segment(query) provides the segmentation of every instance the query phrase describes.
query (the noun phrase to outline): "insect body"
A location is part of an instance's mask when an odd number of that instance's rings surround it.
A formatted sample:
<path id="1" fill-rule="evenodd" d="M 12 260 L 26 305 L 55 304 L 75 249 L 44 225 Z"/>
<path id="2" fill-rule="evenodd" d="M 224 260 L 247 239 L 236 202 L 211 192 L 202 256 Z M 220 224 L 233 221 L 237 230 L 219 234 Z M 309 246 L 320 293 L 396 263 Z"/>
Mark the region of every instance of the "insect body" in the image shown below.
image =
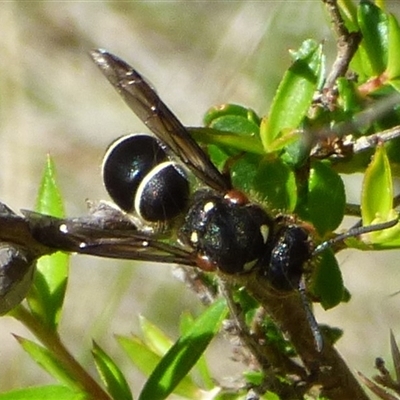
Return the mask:
<path id="1" fill-rule="evenodd" d="M 102 50 L 98 50 L 91 53 L 95 62 L 131 108 L 155 134 L 161 142 L 149 136 L 139 135 L 130 135 L 116 141 L 107 151 L 103 165 L 104 184 L 115 203 L 128 212 L 134 211 L 145 222 L 166 221 L 174 218 L 181 212 L 185 211 L 186 217 L 179 231 L 179 239 L 196 253 L 197 265 L 206 270 L 219 270 L 228 274 L 244 273 L 253 268 L 264 270 L 272 283 L 276 283 L 279 288 L 294 288 L 298 286 L 303 264 L 310 256 L 308 232 L 298 225 L 282 226 L 277 232 L 274 219 L 259 206 L 251 202 L 240 192 L 232 188 L 228 179 L 218 171 L 203 151 L 191 137 L 185 128 L 138 73 L 122 60 Z M 188 187 L 184 171 L 166 155 L 165 146 L 210 189 L 201 189 L 195 193 L 188 206 Z M 296 271 L 293 275 L 289 269 Z"/>
<path id="2" fill-rule="evenodd" d="M 274 221 L 259 206 L 249 203 L 245 197 L 231 198 L 236 192 L 232 191 L 228 194 L 219 193 L 215 190 L 199 189 L 190 201 L 189 196 L 189 183 L 186 173 L 177 163 L 170 160 L 161 144 L 155 137 L 145 134 L 135 134 L 122 137 L 112 144 L 106 153 L 103 164 L 103 178 L 105 186 L 114 202 L 123 210 L 129 213 L 134 212 L 143 223 L 169 222 L 181 214 L 187 213 L 179 232 L 179 238 L 186 245 L 195 250 L 198 255 L 198 264 L 205 270 L 218 269 L 227 273 L 241 273 L 255 266 L 260 259 L 264 257 L 269 235 Z"/>

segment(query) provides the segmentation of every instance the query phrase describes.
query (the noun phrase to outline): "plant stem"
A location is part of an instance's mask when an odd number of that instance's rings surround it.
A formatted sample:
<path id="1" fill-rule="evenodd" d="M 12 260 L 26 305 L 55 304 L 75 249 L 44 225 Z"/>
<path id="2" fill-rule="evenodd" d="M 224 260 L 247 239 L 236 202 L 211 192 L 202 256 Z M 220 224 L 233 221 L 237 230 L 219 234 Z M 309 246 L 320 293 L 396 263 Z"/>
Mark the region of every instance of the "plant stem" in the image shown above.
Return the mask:
<path id="1" fill-rule="evenodd" d="M 28 328 L 41 343 L 51 352 L 64 368 L 76 382 L 83 392 L 87 393 L 91 399 L 100 400 L 111 400 L 111 398 L 99 385 L 85 370 L 71 354 L 62 342 L 57 332 L 49 329 L 36 318 L 23 306 L 19 306 L 13 311 L 12 315 Z"/>
<path id="2" fill-rule="evenodd" d="M 337 55 L 330 72 L 325 83 L 325 89 L 332 91 L 338 77 L 345 75 L 351 60 L 357 50 L 362 37 L 359 32 L 349 32 L 340 13 L 340 12 L 337 0 L 322 0 L 325 4 L 332 21 L 333 29 L 338 37 L 337 42 Z"/>
<path id="3" fill-rule="evenodd" d="M 332 400 L 352 399 L 359 400 L 369 400 L 367 396 L 359 383 L 332 344 L 325 340 L 322 352 L 317 351 L 312 333 L 307 320 L 307 316 L 299 295 L 296 291 L 282 295 L 272 289 L 268 281 L 258 274 L 254 273 L 246 277 L 244 284 L 249 291 L 263 306 L 268 313 L 288 336 L 307 370 L 308 370 L 310 383 L 321 386 L 321 394 Z"/>

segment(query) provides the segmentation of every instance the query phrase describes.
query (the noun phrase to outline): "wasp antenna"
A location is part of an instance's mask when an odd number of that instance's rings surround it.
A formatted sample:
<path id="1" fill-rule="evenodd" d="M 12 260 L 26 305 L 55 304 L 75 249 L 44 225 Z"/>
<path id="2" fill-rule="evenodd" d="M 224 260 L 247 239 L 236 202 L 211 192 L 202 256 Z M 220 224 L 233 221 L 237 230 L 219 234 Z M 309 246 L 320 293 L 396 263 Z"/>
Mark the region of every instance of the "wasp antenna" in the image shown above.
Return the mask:
<path id="1" fill-rule="evenodd" d="M 313 256 L 318 255 L 326 249 L 330 247 L 334 244 L 345 240 L 350 237 L 355 237 L 363 234 L 386 229 L 390 228 L 396 225 L 400 221 L 397 219 L 393 220 L 368 226 L 356 226 L 350 229 L 346 232 L 341 234 L 318 245 L 313 252 Z"/>

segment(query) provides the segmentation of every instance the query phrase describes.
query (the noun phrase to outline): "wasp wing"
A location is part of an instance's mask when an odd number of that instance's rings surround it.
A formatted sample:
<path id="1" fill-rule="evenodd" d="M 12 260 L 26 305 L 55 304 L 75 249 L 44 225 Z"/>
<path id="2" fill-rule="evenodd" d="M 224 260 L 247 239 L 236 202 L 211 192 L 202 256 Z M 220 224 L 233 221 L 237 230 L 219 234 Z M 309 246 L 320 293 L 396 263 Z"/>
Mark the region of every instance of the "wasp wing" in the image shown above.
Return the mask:
<path id="1" fill-rule="evenodd" d="M 173 263 L 190 266 L 195 266 L 196 254 L 192 251 L 188 251 L 180 247 L 163 242 L 149 234 L 138 231 L 134 225 L 128 226 L 125 220 L 105 220 L 92 215 L 85 217 L 78 218 L 62 219 L 25 210 L 23 212 L 33 238 L 49 248 L 58 250 L 102 257 L 135 260 L 140 260 L 165 263 Z"/>
<path id="2" fill-rule="evenodd" d="M 120 94 L 127 104 L 149 129 L 153 131 L 159 139 L 167 145 L 197 177 L 209 186 L 221 192 L 225 192 L 230 189 L 230 182 L 218 170 L 199 146 L 190 135 L 187 130 L 159 97 L 154 90 L 139 73 L 121 59 L 103 50 L 94 50 L 90 54 L 94 61 L 109 81 Z"/>
<path id="3" fill-rule="evenodd" d="M 0 202 L 0 243 L 9 243 L 27 251 L 30 258 L 35 259 L 46 254 L 50 254 L 55 251 L 34 239 L 30 231 L 30 227 L 25 218 L 16 214 L 3 203 Z"/>

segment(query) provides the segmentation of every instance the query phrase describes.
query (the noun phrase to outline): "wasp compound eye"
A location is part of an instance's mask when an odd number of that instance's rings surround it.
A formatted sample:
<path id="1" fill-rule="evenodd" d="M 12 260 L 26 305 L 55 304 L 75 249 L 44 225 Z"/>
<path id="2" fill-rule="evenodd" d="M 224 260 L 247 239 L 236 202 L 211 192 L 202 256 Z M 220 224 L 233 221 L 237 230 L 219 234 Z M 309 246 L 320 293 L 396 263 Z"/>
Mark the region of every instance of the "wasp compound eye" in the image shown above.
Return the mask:
<path id="1" fill-rule="evenodd" d="M 24 299 L 32 284 L 35 268 L 35 262 L 23 248 L 9 243 L 2 242 L 0 245 L 0 315 L 3 315 L 15 307 Z"/>

